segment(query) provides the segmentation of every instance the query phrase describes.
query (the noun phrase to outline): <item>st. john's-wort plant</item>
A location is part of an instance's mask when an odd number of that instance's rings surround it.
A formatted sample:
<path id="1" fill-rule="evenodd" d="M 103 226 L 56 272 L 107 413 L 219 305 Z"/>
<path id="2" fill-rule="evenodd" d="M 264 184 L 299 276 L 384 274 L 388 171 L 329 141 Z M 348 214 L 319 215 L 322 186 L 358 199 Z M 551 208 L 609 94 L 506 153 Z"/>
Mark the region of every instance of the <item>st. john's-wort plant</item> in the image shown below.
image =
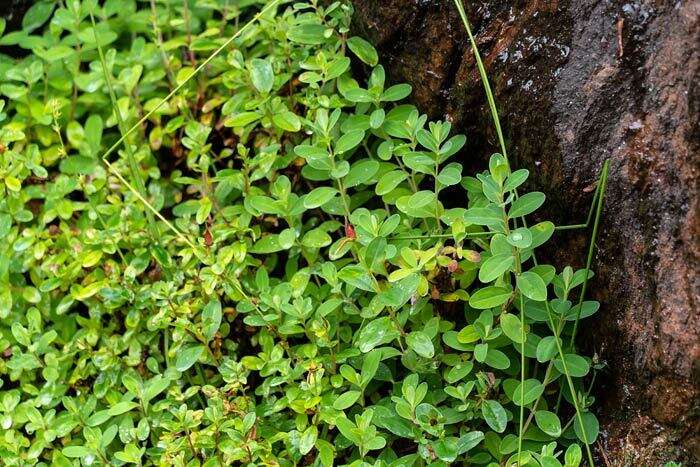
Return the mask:
<path id="1" fill-rule="evenodd" d="M 465 463 L 472 465 L 577 466 L 599 432 L 589 388 L 600 365 L 577 352 L 574 339 L 579 320 L 595 314 L 599 303 L 585 299 L 594 243 L 584 269 L 556 268 L 536 261 L 535 249 L 543 247 L 558 228 L 548 221 L 527 223 L 546 200 L 542 192 L 522 192 L 529 171 L 511 168 L 485 71 L 479 62 L 501 147 L 483 172 L 464 176 L 459 159 L 466 137 L 452 134 L 450 122 L 431 122 L 413 106 L 402 102 L 412 91 L 407 84 L 388 85 L 375 48 L 348 31 L 352 8 L 344 2 L 129 0 L 38 1 L 26 14 L 21 30 L 0 35 L 0 44 L 26 50 L 21 60 L 0 54 L 0 285 L 0 457 L 5 465 L 348 465 L 399 466 Z M 597 231 L 607 172 L 606 164 L 586 224 Z"/>

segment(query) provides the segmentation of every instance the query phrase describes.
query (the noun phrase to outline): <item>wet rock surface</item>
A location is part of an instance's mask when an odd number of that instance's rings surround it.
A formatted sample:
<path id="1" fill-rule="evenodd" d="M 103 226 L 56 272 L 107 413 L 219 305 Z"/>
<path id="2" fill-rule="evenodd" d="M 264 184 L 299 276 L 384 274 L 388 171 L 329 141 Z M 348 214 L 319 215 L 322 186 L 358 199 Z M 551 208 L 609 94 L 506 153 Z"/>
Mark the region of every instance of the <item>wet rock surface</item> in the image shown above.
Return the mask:
<path id="1" fill-rule="evenodd" d="M 601 465 L 655 466 L 674 459 L 693 466 L 700 463 L 698 404 L 700 338 L 698 261 L 700 249 L 698 238 L 699 87 L 700 1 L 520 0 L 509 2 L 485 0 L 465 4 L 495 92 L 513 165 L 530 169 L 532 186 L 548 194 L 547 216 L 559 224 L 576 223 L 585 218 L 595 181 L 605 158 L 611 159 L 611 173 L 595 263 L 597 275 L 591 286 L 593 296 L 602 302 L 601 313 L 586 322 L 581 342 L 609 365 L 595 390 L 603 431 L 596 448 Z M 391 80 L 413 84 L 415 104 L 433 118 L 448 119 L 469 138 L 461 159 L 467 168 L 481 168 L 497 146 L 478 73 L 462 27 L 451 1 L 401 0 L 355 0 L 354 30 L 375 44 Z M 551 262 L 582 266 L 585 256 L 586 233 L 571 232 L 557 236 Z"/>
<path id="2" fill-rule="evenodd" d="M 4 0 L 2 3 L 2 7 L 0 10 L 0 16 L 6 20 L 7 24 L 6 30 L 10 31 L 20 29 L 22 19 L 25 13 L 32 5 L 32 1 L 28 0 Z"/>

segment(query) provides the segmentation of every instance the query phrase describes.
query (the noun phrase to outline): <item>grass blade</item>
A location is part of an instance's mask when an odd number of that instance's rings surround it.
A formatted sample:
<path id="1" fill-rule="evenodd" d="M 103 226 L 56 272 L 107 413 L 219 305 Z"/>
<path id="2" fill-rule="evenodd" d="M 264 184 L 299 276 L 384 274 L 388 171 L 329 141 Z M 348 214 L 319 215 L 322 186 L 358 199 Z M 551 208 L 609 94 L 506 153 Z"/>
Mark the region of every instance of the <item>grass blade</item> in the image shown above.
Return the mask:
<path id="1" fill-rule="evenodd" d="M 520 465 L 523 439 L 524 417 L 524 412 L 525 406 L 524 402 L 525 376 L 525 342 L 526 338 L 525 329 L 524 299 L 522 293 L 520 293 L 520 309 L 521 331 L 521 344 L 520 346 L 521 362 L 520 397 L 521 402 L 519 414 L 518 445 L 518 465 Z"/>
<path id="2" fill-rule="evenodd" d="M 179 238 L 195 251 L 197 248 L 194 243 L 193 243 L 188 239 L 169 221 L 144 198 L 137 189 L 132 186 L 120 173 L 115 166 L 105 159 L 103 161 L 114 175 L 153 213 L 157 217 L 166 224 L 167 227 Z"/>
<path id="3" fill-rule="evenodd" d="M 557 347 L 557 351 L 561 359 L 565 377 L 569 388 L 575 410 L 576 417 L 583 435 L 588 461 L 591 467 L 595 466 L 593 459 L 587 432 L 586 428 L 584 426 L 580 408 L 578 404 L 578 399 L 568 367 L 565 360 L 562 346 L 559 338 L 555 338 L 555 342 Z M 545 300 L 545 305 L 550 325 L 555 331 L 554 322 L 548 300 Z"/>
<path id="4" fill-rule="evenodd" d="M 496 104 L 482 59 L 478 51 L 478 47 L 474 38 L 461 0 L 453 0 L 467 32 L 476 61 L 492 116 L 493 123 L 495 128 L 503 156 L 509 165 L 507 153 Z"/>

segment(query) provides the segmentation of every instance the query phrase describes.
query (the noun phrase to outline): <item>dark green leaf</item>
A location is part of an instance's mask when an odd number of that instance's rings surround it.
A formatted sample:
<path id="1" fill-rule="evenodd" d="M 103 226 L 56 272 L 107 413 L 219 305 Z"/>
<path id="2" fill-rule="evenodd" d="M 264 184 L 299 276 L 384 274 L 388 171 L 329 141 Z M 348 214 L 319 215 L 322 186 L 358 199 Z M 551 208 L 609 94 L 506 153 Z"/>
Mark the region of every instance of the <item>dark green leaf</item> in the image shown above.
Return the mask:
<path id="1" fill-rule="evenodd" d="M 336 142 L 334 148 L 336 154 L 341 154 L 355 148 L 355 147 L 361 143 L 365 135 L 364 131 L 360 130 L 354 130 L 349 132 L 342 135 Z"/>
<path id="2" fill-rule="evenodd" d="M 202 311 L 202 333 L 207 340 L 211 340 L 219 329 L 222 321 L 222 311 L 220 302 L 214 298 L 206 304 Z"/>
<path id="3" fill-rule="evenodd" d="M 339 271 L 338 278 L 344 282 L 359 289 L 369 291 L 374 291 L 374 285 L 371 278 L 365 269 L 357 265 L 350 265 Z"/>
<path id="4" fill-rule="evenodd" d="M 501 433 L 505 431 L 507 423 L 507 415 L 505 410 L 499 402 L 494 400 L 485 400 L 482 404 L 482 415 L 489 426 L 496 432 Z"/>
<path id="5" fill-rule="evenodd" d="M 303 202 L 305 208 L 309 209 L 318 207 L 323 205 L 330 201 L 338 192 L 335 188 L 329 187 L 318 187 L 313 190 L 306 195 Z"/>
<path id="6" fill-rule="evenodd" d="M 510 367 L 510 361 L 506 354 L 496 349 L 489 348 L 486 354 L 484 361 L 487 365 L 500 370 L 504 370 Z"/>
<path id="7" fill-rule="evenodd" d="M 513 202 L 507 216 L 512 219 L 527 215 L 538 209 L 545 201 L 545 195 L 540 192 L 531 192 L 522 196 Z"/>
<path id="8" fill-rule="evenodd" d="M 514 258 L 511 252 L 492 256 L 484 261 L 479 270 L 479 281 L 486 283 L 491 282 L 499 278 L 502 274 L 510 269 L 514 264 Z"/>
<path id="9" fill-rule="evenodd" d="M 398 101 L 405 98 L 411 93 L 412 89 L 410 85 L 406 84 L 398 84 L 390 87 L 381 95 L 381 100 L 387 102 L 391 102 Z"/>
<path id="10" fill-rule="evenodd" d="M 333 407 L 337 410 L 344 410 L 350 407 L 355 404 L 361 394 L 360 391 L 352 390 L 353 391 L 348 391 L 342 394 L 335 399 L 333 403 Z"/>
<path id="11" fill-rule="evenodd" d="M 512 291 L 504 287 L 488 286 L 490 287 L 485 287 L 478 290 L 473 294 L 471 296 L 469 300 L 469 304 L 476 309 L 485 309 L 498 306 L 506 302 L 512 296 Z"/>
<path id="12" fill-rule="evenodd" d="M 344 186 L 348 188 L 355 187 L 362 184 L 370 184 L 374 176 L 377 172 L 379 168 L 379 163 L 374 160 L 361 160 L 351 166 L 349 173 L 344 177 Z"/>
<path id="13" fill-rule="evenodd" d="M 543 393 L 544 387 L 541 382 L 535 379 L 526 379 L 523 384 L 518 384 L 513 393 L 513 402 L 518 406 L 531 404 L 533 402 Z"/>
<path id="14" fill-rule="evenodd" d="M 55 7 L 55 3 L 51 1 L 41 1 L 33 4 L 25 14 L 22 20 L 22 27 L 25 32 L 30 32 L 36 29 L 45 23 L 50 17 Z"/>
<path id="15" fill-rule="evenodd" d="M 523 327 L 519 318 L 513 314 L 509 313 L 505 313 L 500 316 L 501 327 L 505 335 L 514 342 L 518 344 L 522 343 L 524 334 Z"/>
<path id="16" fill-rule="evenodd" d="M 319 44 L 325 42 L 324 31 L 325 33 L 325 26 L 318 24 L 299 24 L 291 27 L 287 32 L 287 38 L 293 42 L 312 45 Z"/>
<path id="17" fill-rule="evenodd" d="M 390 343 L 400 335 L 394 325 L 388 317 L 382 317 L 369 322 L 365 327 L 360 330 L 356 341 L 359 348 L 363 353 L 365 353 L 380 345 Z"/>
<path id="18" fill-rule="evenodd" d="M 175 367 L 178 371 L 183 372 L 187 370 L 197 362 L 204 351 L 204 347 L 201 345 L 195 345 L 182 349 L 179 353 L 178 351 Z"/>
<path id="19" fill-rule="evenodd" d="M 413 331 L 406 336 L 406 341 L 407 345 L 419 355 L 425 358 L 432 358 L 434 355 L 434 347 L 430 338 L 426 334 L 421 331 Z"/>
<path id="20" fill-rule="evenodd" d="M 535 419 L 538 427 L 544 432 L 554 437 L 559 437 L 561 434 L 561 424 L 558 416 L 554 413 L 544 410 L 539 410 L 535 412 Z"/>
<path id="21" fill-rule="evenodd" d="M 565 354 L 564 356 L 565 366 L 560 357 L 554 360 L 555 368 L 562 373 L 566 373 L 565 368 L 572 377 L 582 377 L 589 373 L 590 365 L 586 359 L 576 354 Z"/>
<path id="22" fill-rule="evenodd" d="M 546 336 L 541 339 L 537 346 L 536 355 L 537 359 L 541 364 L 550 360 L 556 355 L 557 351 L 556 339 L 555 336 Z"/>
<path id="23" fill-rule="evenodd" d="M 375 188 L 376 194 L 381 196 L 385 195 L 389 193 L 397 187 L 401 182 L 407 178 L 407 176 L 405 172 L 399 170 L 395 170 L 387 173 L 382 176 L 379 180 Z"/>
<path id="24" fill-rule="evenodd" d="M 540 276 L 534 272 L 528 271 L 519 275 L 516 280 L 517 286 L 521 293 L 526 297 L 536 301 L 545 301 L 547 298 L 547 290 L 544 282 Z"/>
<path id="25" fill-rule="evenodd" d="M 361 385 L 364 389 L 374 377 L 378 370 L 380 361 L 381 361 L 382 353 L 380 350 L 375 349 L 364 355 L 363 360 L 361 372 Z"/>
<path id="26" fill-rule="evenodd" d="M 286 131 L 291 132 L 298 132 L 301 128 L 301 121 L 299 117 L 292 112 L 288 111 L 283 111 L 273 115 L 272 119 L 274 124 L 278 127 Z"/>
<path id="27" fill-rule="evenodd" d="M 347 40 L 347 45 L 352 52 L 365 63 L 371 66 L 375 66 L 378 61 L 378 56 L 376 51 L 370 43 L 360 37 L 354 36 Z"/>
<path id="28" fill-rule="evenodd" d="M 260 93 L 269 93 L 272 89 L 274 82 L 274 74 L 272 66 L 268 60 L 255 58 L 251 60 L 251 66 L 250 77 L 253 85 Z"/>
<path id="29" fill-rule="evenodd" d="M 528 228 L 519 228 L 510 232 L 506 239 L 509 244 L 516 247 L 520 249 L 524 249 L 530 247 L 532 244 L 532 234 Z"/>
<path id="30" fill-rule="evenodd" d="M 581 414 L 583 429 L 581 428 L 581 424 L 577 417 L 573 422 L 575 432 L 578 439 L 585 443 L 592 444 L 596 442 L 599 432 L 599 423 L 595 415 L 589 412 Z"/>

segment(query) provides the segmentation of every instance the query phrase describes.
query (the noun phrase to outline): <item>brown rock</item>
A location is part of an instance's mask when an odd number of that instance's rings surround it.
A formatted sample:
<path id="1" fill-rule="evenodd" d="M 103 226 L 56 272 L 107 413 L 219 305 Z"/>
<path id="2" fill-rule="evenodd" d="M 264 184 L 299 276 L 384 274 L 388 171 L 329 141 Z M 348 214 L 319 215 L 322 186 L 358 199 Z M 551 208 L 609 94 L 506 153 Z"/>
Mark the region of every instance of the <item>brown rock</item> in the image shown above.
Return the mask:
<path id="1" fill-rule="evenodd" d="M 592 294 L 603 303 L 600 314 L 586 322 L 584 339 L 610 366 L 597 391 L 599 413 L 604 429 L 598 448 L 599 460 L 610 465 L 658 465 L 674 459 L 695 466 L 700 460 L 698 444 L 698 393 L 700 342 L 698 261 L 700 249 L 698 238 L 699 89 L 700 0 L 518 0 L 511 2 L 483 0 L 465 5 L 496 94 L 512 163 L 531 170 L 531 185 L 548 194 L 548 217 L 561 224 L 581 222 L 591 199 L 590 190 L 606 157 L 611 160 L 611 171 L 596 262 L 597 276 L 591 285 Z M 391 80 L 413 84 L 415 104 L 433 118 L 449 119 L 469 137 L 462 161 L 467 167 L 480 168 L 497 146 L 480 80 L 462 27 L 451 1 L 409 0 L 355 0 L 354 30 L 374 43 Z M 586 233 L 572 232 L 557 237 L 558 250 L 549 252 L 553 263 L 583 265 Z"/>

